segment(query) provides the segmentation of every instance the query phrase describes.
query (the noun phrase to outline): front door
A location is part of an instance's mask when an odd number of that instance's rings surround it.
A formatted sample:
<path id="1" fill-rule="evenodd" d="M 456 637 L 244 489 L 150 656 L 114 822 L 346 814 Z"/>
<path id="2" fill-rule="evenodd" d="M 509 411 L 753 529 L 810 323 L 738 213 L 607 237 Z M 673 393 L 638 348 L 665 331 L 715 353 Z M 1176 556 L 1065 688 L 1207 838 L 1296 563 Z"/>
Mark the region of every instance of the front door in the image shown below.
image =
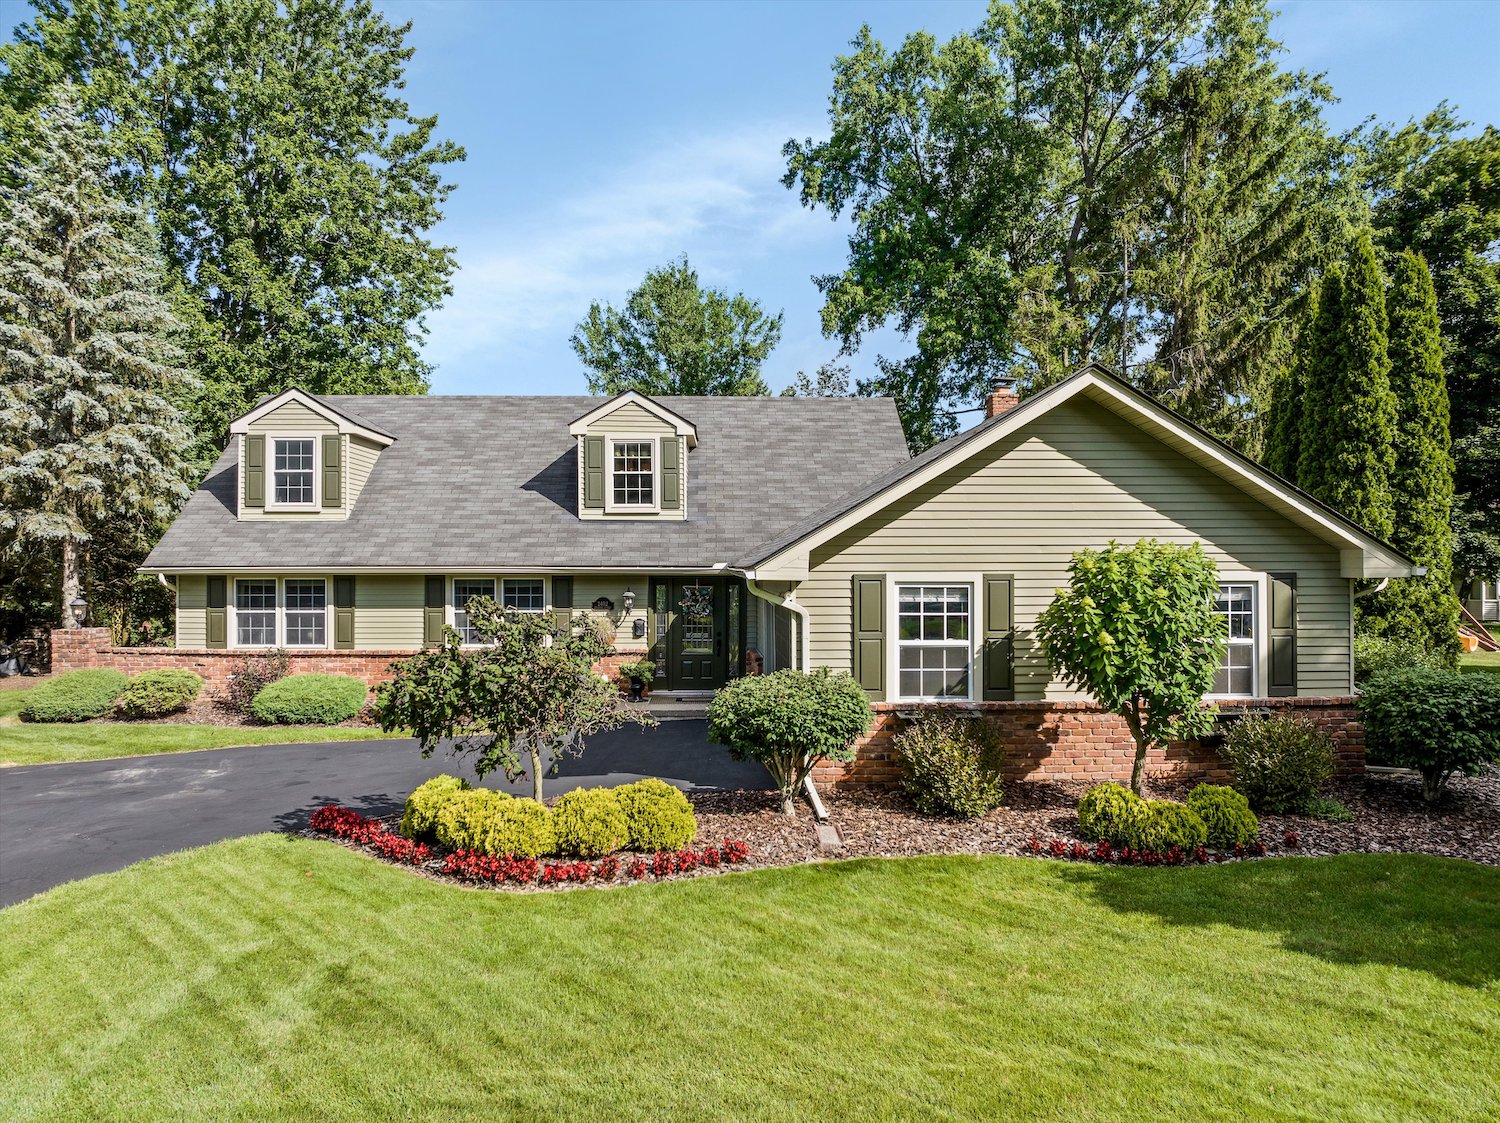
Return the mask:
<path id="1" fill-rule="evenodd" d="M 667 610 L 669 617 L 666 638 L 667 688 L 677 690 L 714 690 L 723 685 L 727 678 L 726 638 L 727 612 L 726 586 L 723 580 L 715 578 L 672 579 L 667 584 Z"/>

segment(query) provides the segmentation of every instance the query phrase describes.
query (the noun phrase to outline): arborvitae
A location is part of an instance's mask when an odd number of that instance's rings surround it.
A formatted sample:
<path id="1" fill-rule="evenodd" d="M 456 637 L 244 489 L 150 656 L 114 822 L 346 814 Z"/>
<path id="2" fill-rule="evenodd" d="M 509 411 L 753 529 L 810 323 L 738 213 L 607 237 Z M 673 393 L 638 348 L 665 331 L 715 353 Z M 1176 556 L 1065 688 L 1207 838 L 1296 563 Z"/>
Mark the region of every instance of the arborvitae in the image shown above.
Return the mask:
<path id="1" fill-rule="evenodd" d="M 1371 601 L 1365 615 L 1372 628 L 1387 637 L 1403 639 L 1449 657 L 1456 656 L 1459 608 L 1451 576 L 1452 533 L 1450 517 L 1454 494 L 1454 473 L 1449 426 L 1449 402 L 1443 360 L 1439 312 L 1431 273 L 1422 258 L 1407 249 L 1396 261 L 1387 303 L 1392 387 L 1399 406 L 1392 490 L 1395 506 L 1392 543 L 1429 571 L 1425 577 L 1397 581 Z"/>
<path id="2" fill-rule="evenodd" d="M 83 591 L 86 552 L 97 531 L 125 515 L 137 535 L 173 513 L 187 494 L 179 457 L 190 441 L 175 399 L 186 398 L 187 376 L 177 368 L 179 324 L 162 292 L 164 267 L 140 214 L 111 194 L 106 141 L 100 132 L 80 116 L 76 92 L 64 85 L 54 106 L 38 115 L 35 148 L 19 161 L 15 183 L 0 187 L 0 538 L 7 550 L 28 557 L 54 550 L 60 567 L 62 612 Z"/>
<path id="3" fill-rule="evenodd" d="M 1312 330 L 1318 308 L 1316 289 L 1310 296 L 1308 309 L 1296 340 L 1291 358 L 1273 386 L 1269 405 L 1263 462 L 1271 471 L 1292 482 L 1298 482 L 1301 429 L 1305 407 L 1307 351 L 1311 344 Z"/>
<path id="4" fill-rule="evenodd" d="M 1306 408 L 1300 435 L 1299 484 L 1380 539 L 1388 539 L 1394 529 L 1390 477 L 1394 467 L 1395 398 L 1390 389 L 1384 286 L 1368 232 L 1361 232 L 1352 244 L 1342 273 L 1331 269 L 1325 280 L 1307 360 Z"/>

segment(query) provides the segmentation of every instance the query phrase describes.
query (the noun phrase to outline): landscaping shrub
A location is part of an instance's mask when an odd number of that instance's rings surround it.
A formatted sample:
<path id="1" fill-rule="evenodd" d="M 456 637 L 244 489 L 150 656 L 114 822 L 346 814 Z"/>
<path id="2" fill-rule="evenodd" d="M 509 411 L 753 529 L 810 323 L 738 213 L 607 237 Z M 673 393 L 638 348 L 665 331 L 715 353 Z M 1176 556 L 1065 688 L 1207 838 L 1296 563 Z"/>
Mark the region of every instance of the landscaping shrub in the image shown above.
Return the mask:
<path id="1" fill-rule="evenodd" d="M 1207 843 L 1208 829 L 1203 819 L 1192 808 L 1170 801 L 1148 800 L 1142 802 L 1127 819 L 1127 835 L 1122 841 L 1132 849 L 1162 853 L 1175 848 L 1184 851 L 1192 851 Z"/>
<path id="2" fill-rule="evenodd" d="M 1231 787 L 1199 783 L 1189 794 L 1187 806 L 1201 818 L 1207 830 L 1206 844 L 1214 849 L 1228 851 L 1239 845 L 1248 845 L 1258 838 L 1258 821 L 1253 813 L 1245 796 Z"/>
<path id="3" fill-rule="evenodd" d="M 1241 721 L 1230 729 L 1220 753 L 1235 772 L 1234 787 L 1245 794 L 1254 809 L 1274 813 L 1300 812 L 1316 796 L 1319 787 L 1334 774 L 1333 746 L 1328 736 L 1306 719 L 1287 714 Z"/>
<path id="4" fill-rule="evenodd" d="M 1304 809 L 1303 813 L 1311 817 L 1331 822 L 1350 822 L 1354 820 L 1354 816 L 1347 806 L 1335 799 L 1319 797 L 1314 797 Z"/>
<path id="5" fill-rule="evenodd" d="M 91 669 L 65 672 L 34 687 L 28 693 L 20 715 L 23 720 L 33 722 L 81 722 L 101 717 L 110 713 L 117 698 L 127 686 L 128 676 L 118 671 L 105 669 Z"/>
<path id="6" fill-rule="evenodd" d="M 271 724 L 338 724 L 357 715 L 364 703 L 368 692 L 364 681 L 347 676 L 326 674 L 300 674 L 279 679 L 264 687 L 253 699 L 252 712 L 257 720 Z"/>
<path id="7" fill-rule="evenodd" d="M 425 782 L 412 791 L 406 801 L 399 829 L 400 833 L 410 838 L 433 838 L 439 813 L 451 798 L 459 792 L 470 790 L 470 786 L 466 780 L 448 775 L 440 775 Z"/>
<path id="8" fill-rule="evenodd" d="M 936 715 L 922 719 L 904 729 L 894 740 L 903 776 L 903 789 L 921 813 L 932 815 L 951 815 L 972 820 L 988 813 L 1002 803 L 1002 783 L 995 765 L 999 758 L 999 741 L 990 725 L 981 719 Z"/>
<path id="9" fill-rule="evenodd" d="M 1384 761 L 1421 772 L 1424 799 L 1437 801 L 1452 774 L 1476 775 L 1487 765 L 1500 762 L 1500 676 L 1468 675 L 1453 671 L 1410 669 L 1381 672 L 1366 683 L 1358 700 L 1368 744 Z"/>
<path id="10" fill-rule="evenodd" d="M 288 653 L 280 648 L 270 651 L 245 655 L 234 665 L 222 694 L 222 700 L 232 710 L 247 715 L 251 714 L 254 700 L 266 686 L 285 677 L 291 667 Z"/>
<path id="11" fill-rule="evenodd" d="M 615 794 L 626 819 L 629 848 L 642 851 L 680 850 L 694 838 L 697 832 L 697 823 L 691 804 L 683 793 L 660 779 L 648 778 L 615 789 Z"/>
<path id="12" fill-rule="evenodd" d="M 1080 833 L 1085 839 L 1110 841 L 1119 845 L 1128 835 L 1131 823 L 1143 801 L 1131 791 L 1115 783 L 1102 783 L 1089 789 L 1079 801 L 1078 812 Z"/>
<path id="13" fill-rule="evenodd" d="M 1439 670 L 1450 669 L 1452 663 L 1446 656 L 1430 651 L 1408 641 L 1364 634 L 1356 635 L 1354 646 L 1355 678 L 1361 684 L 1376 674 L 1389 670 L 1420 668 Z"/>
<path id="14" fill-rule="evenodd" d="M 603 788 L 570 790 L 552 804 L 552 825 L 558 853 L 583 857 L 598 857 L 623 848 L 630 837 L 627 817 L 614 790 Z"/>
<path id="15" fill-rule="evenodd" d="M 143 672 L 132 679 L 116 701 L 116 708 L 126 716 L 134 718 L 158 717 L 184 708 L 196 698 L 203 685 L 203 678 L 194 672 L 183 669 L 160 669 Z"/>
<path id="16" fill-rule="evenodd" d="M 514 799 L 504 793 L 480 788 L 454 793 L 438 813 L 435 833 L 439 842 L 455 850 L 472 850 L 484 854 L 534 858 L 554 852 L 555 844 L 550 813 L 546 807 L 529 799 Z"/>

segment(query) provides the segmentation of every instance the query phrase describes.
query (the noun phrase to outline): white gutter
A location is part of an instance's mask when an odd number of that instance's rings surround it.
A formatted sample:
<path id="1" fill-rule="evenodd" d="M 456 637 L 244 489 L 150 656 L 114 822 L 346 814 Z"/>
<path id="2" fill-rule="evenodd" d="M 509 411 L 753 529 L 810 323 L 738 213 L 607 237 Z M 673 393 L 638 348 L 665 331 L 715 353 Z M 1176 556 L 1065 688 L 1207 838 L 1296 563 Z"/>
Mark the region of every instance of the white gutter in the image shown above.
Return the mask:
<path id="1" fill-rule="evenodd" d="M 786 608 L 799 618 L 799 650 L 801 654 L 801 670 L 808 671 L 810 632 L 810 618 L 807 609 L 796 602 L 794 592 L 784 596 L 773 593 L 760 587 L 752 573 L 740 571 L 746 582 L 747 589 L 751 594 L 776 606 Z"/>

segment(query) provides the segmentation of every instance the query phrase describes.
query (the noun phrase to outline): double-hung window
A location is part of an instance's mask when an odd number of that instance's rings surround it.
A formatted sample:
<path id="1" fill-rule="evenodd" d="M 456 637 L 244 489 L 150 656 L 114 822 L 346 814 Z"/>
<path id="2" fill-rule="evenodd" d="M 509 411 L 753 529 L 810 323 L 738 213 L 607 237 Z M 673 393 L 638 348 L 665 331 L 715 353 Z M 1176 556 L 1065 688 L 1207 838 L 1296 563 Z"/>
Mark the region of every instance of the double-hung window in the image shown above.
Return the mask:
<path id="1" fill-rule="evenodd" d="M 965 699 L 970 696 L 970 681 L 973 587 L 967 584 L 901 584 L 896 587 L 896 603 L 898 622 L 897 645 L 897 668 L 899 697 L 910 700 Z"/>
<path id="2" fill-rule="evenodd" d="M 272 479 L 273 506 L 312 506 L 316 503 L 315 488 L 314 438 L 273 438 Z"/>
<path id="3" fill-rule="evenodd" d="M 276 647 L 277 585 L 276 580 L 240 579 L 235 582 L 235 642 L 238 647 Z"/>
<path id="4" fill-rule="evenodd" d="M 459 632 L 464 645 L 474 646 L 481 644 L 481 639 L 471 624 L 465 607 L 470 600 L 479 597 L 494 598 L 496 590 L 494 579 L 459 578 L 453 581 L 453 605 L 454 629 Z"/>
<path id="5" fill-rule="evenodd" d="M 544 585 L 542 579 L 507 579 L 502 582 L 502 598 L 501 603 L 503 607 L 529 613 L 541 613 L 545 607 Z"/>
<path id="6" fill-rule="evenodd" d="M 283 604 L 286 647 L 326 647 L 326 582 L 321 579 L 289 579 L 284 582 Z"/>
<path id="7" fill-rule="evenodd" d="M 1226 622 L 1226 645 L 1214 677 L 1213 694 L 1223 696 L 1254 696 L 1256 687 L 1257 649 L 1256 607 L 1256 585 L 1251 583 L 1233 583 L 1220 585 L 1214 608 Z"/>
<path id="8" fill-rule="evenodd" d="M 656 443 L 655 439 L 611 438 L 609 443 L 611 468 L 608 507 L 617 510 L 655 510 L 657 503 L 656 474 Z"/>

